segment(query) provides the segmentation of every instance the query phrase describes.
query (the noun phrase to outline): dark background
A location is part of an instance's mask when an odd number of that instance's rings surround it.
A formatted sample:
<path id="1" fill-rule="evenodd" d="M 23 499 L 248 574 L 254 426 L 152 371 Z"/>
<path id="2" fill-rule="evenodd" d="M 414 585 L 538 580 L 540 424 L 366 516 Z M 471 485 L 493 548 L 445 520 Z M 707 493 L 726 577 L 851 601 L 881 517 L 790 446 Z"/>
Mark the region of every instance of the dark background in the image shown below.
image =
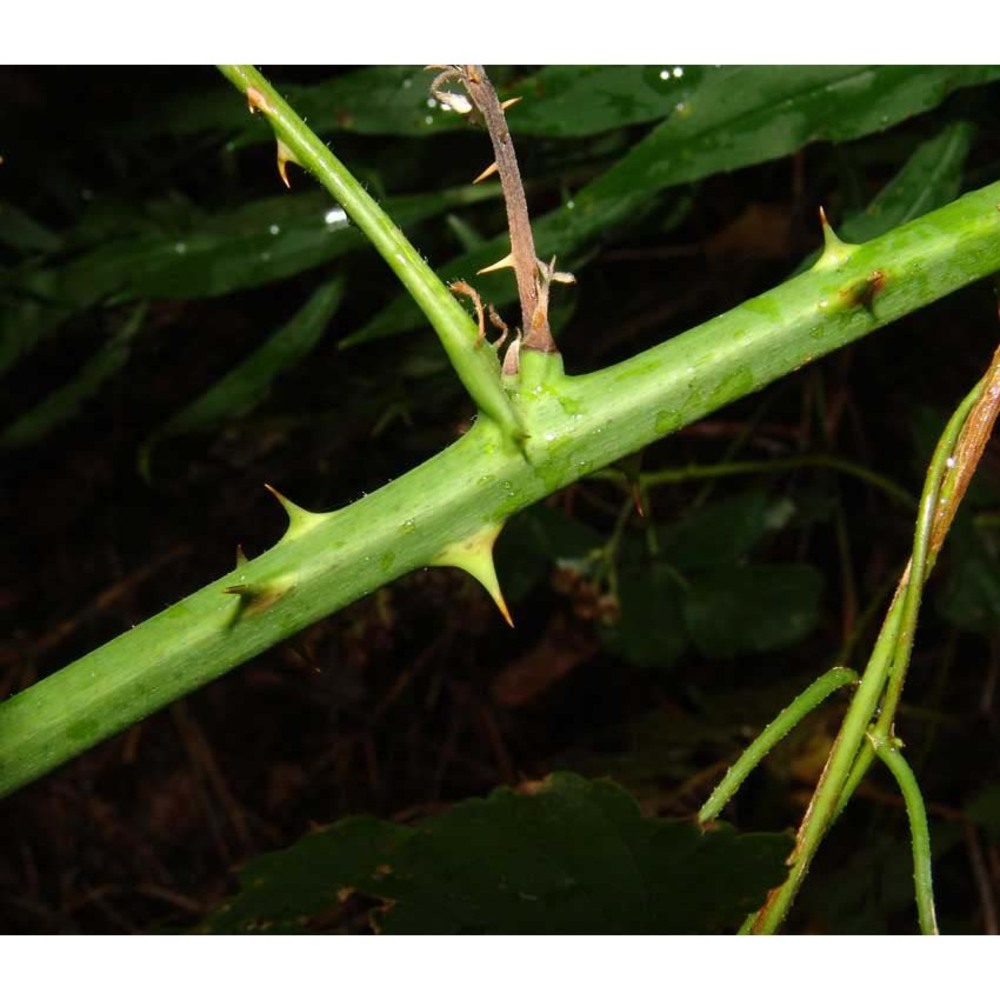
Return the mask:
<path id="1" fill-rule="evenodd" d="M 500 555 L 500 580 L 527 574 L 528 584 L 511 602 L 517 628 L 511 632 L 475 584 L 446 569 L 417 573 L 346 609 L 0 803 L 0 931 L 46 933 L 143 932 L 193 924 L 232 891 L 241 861 L 288 844 L 313 826 L 359 811 L 408 820 L 434 814 L 454 801 L 562 768 L 618 779 L 652 816 L 691 816 L 740 747 L 851 640 L 850 664 L 862 668 L 884 596 L 908 554 L 913 517 L 862 481 L 808 468 L 757 477 L 689 482 L 653 491 L 651 521 L 662 525 L 753 488 L 792 501 L 796 515 L 754 555 L 812 565 L 825 581 L 814 628 L 788 648 L 712 659 L 691 645 L 678 654 L 622 655 L 608 579 L 574 566 L 531 568 L 513 540 Z M 398 292 L 376 255 L 359 250 L 331 264 L 220 298 L 155 298 L 124 366 L 66 422 L 3 455 L 0 696 L 22 689 L 229 570 L 238 543 L 252 557 L 278 539 L 284 516 L 261 486 L 269 481 L 306 508 L 331 510 L 375 489 L 452 442 L 473 414 L 426 329 L 343 351 L 337 344 Z M 669 190 L 635 218 L 602 234 L 562 301 L 566 321 L 557 335 L 571 373 L 595 369 L 654 344 L 784 280 L 818 244 L 817 205 L 837 220 L 866 205 L 918 144 L 961 116 L 979 129 L 963 174 L 967 190 L 1000 176 L 997 85 L 952 94 L 941 106 L 885 133 L 838 146 L 816 142 L 794 156 Z M 136 231 L 183 232 L 190 219 L 280 194 L 270 146 L 225 149 L 225 133 L 165 134 L 141 126 L 177 109 L 240 98 L 214 70 L 191 68 L 7 68 L 0 70 L 0 203 L 16 205 L 61 239 L 46 266 Z M 997 339 L 994 290 L 984 282 L 920 312 L 647 449 L 644 470 L 821 452 L 844 456 L 918 494 L 934 429 L 985 369 Z M 996 618 L 941 611 L 942 593 L 963 565 L 946 552 L 922 622 L 900 723 L 931 812 L 941 924 L 947 931 L 992 932 L 1000 853 L 989 804 L 997 786 Z M 906 819 L 894 785 L 874 770 L 821 854 L 791 926 L 809 932 L 914 930 Z M 349 291 L 329 330 L 305 362 L 278 378 L 263 404 L 207 432 L 163 440 L 144 479 L 137 458 L 150 435 L 287 320 L 318 282 L 340 270 Z M 335 151 L 378 194 L 415 193 L 468 183 L 487 159 L 487 137 L 470 129 L 421 137 L 338 133 Z M 79 310 L 4 376 L 0 420 L 5 426 L 73 377 L 127 318 L 129 306 L 110 301 Z M 744 830 L 783 830 L 797 823 L 844 703 L 834 698 L 748 785 L 726 816 Z M 534 215 L 543 215 L 647 133 L 649 124 L 584 139 L 516 138 Z M 624 522 L 626 561 L 647 530 L 620 488 L 592 481 L 569 488 L 548 506 L 606 539 Z M 986 591 L 1000 579 L 987 539 L 996 531 L 998 452 L 988 448 L 966 525 Z M 457 229 L 439 216 L 407 232 L 433 264 L 461 252 Z M 37 251 L 0 244 L 5 302 Z M 496 199 L 468 209 L 462 219 L 486 236 L 503 230 L 502 207 Z M 269 78 L 305 86 L 351 72 L 268 66 Z M 530 74 L 530 66 L 497 70 L 500 84 Z M 313 191 L 313 182 L 292 166 L 293 192 Z M 344 913 L 342 929 L 363 929 L 358 913 Z"/>

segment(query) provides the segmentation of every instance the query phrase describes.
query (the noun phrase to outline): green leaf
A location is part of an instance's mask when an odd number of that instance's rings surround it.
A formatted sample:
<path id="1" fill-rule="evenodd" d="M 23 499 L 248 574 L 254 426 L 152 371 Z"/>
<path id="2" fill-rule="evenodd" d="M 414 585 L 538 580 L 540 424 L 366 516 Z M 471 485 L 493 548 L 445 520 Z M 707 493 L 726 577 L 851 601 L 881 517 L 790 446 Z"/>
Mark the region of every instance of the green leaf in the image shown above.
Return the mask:
<path id="1" fill-rule="evenodd" d="M 617 594 L 620 606 L 620 617 L 616 624 L 603 630 L 604 643 L 608 649 L 639 667 L 667 670 L 678 660 L 689 644 L 682 611 L 684 590 L 676 572 L 663 562 L 655 562 L 645 568 L 631 566 L 623 568 L 619 576 Z"/>
<path id="2" fill-rule="evenodd" d="M 838 236 L 846 242 L 861 244 L 894 228 L 952 201 L 960 193 L 963 170 L 974 134 L 974 127 L 966 122 L 956 122 L 917 148 L 901 169 L 879 192 L 862 212 L 851 215 L 839 226 L 835 226 Z M 821 254 L 817 251 L 806 258 L 796 273 L 806 270 Z"/>
<path id="3" fill-rule="evenodd" d="M 578 200 L 599 199 L 625 191 L 651 191 L 778 158 L 817 141 L 841 142 L 886 129 L 895 124 L 934 107 L 955 90 L 1000 79 L 1000 67 L 824 67 L 820 66 L 756 67 L 724 67 L 706 77 L 684 107 L 660 125 L 615 166 L 581 193 Z"/>
<path id="4" fill-rule="evenodd" d="M 415 835 L 415 829 L 365 816 L 347 817 L 328 829 L 307 834 L 287 850 L 259 855 L 240 874 L 241 891 L 207 920 L 201 929 L 210 933 L 299 932 L 309 928 L 309 923 L 338 908 L 340 894 L 373 880 L 379 864 L 392 857 L 401 843 Z"/>
<path id="5" fill-rule="evenodd" d="M 468 127 L 460 115 L 440 108 L 435 101 L 431 107 L 429 87 L 436 74 L 419 66 L 384 66 L 361 69 L 314 85 L 280 84 L 281 94 L 309 124 L 316 133 L 322 135 L 340 131 L 406 136 L 426 136 Z M 213 89 L 210 93 L 181 99 L 163 112 L 134 127 L 130 134 L 187 134 L 209 131 L 221 131 L 229 135 L 231 147 L 273 141 L 273 134 L 262 117 L 248 114 L 246 106 L 232 100 L 231 93 Z"/>
<path id="6" fill-rule="evenodd" d="M 151 451 L 155 444 L 169 437 L 214 427 L 229 418 L 247 413 L 266 397 L 274 380 L 284 372 L 295 366 L 318 342 L 342 298 L 344 281 L 337 279 L 319 287 L 290 321 L 276 332 L 256 350 L 203 394 L 172 417 L 152 435 L 142 449 L 140 465 L 147 475 Z"/>
<path id="7" fill-rule="evenodd" d="M 494 79 L 503 97 L 522 96 L 525 100 L 509 113 L 511 124 L 518 134 L 558 138 L 578 138 L 663 118 L 688 97 L 704 76 L 718 71 L 702 67 L 582 66 L 550 66 L 531 76 L 504 83 Z M 420 137 L 469 128 L 463 117 L 442 108 L 431 98 L 429 87 L 436 74 L 414 66 L 388 66 L 362 69 L 311 86 L 282 85 L 282 93 L 319 135 L 339 132 Z M 214 94 L 180 100 L 164 115 L 150 115 L 147 122 L 138 123 L 138 132 L 175 135 L 208 130 L 225 130 L 236 146 L 269 140 L 271 136 L 239 106 Z"/>
<path id="8" fill-rule="evenodd" d="M 732 567 L 713 571 L 692 578 L 690 589 L 685 592 L 683 606 L 684 619 L 693 642 L 706 657 L 716 658 L 781 649 L 797 642 L 813 631 L 818 618 L 818 606 L 823 584 L 822 576 L 809 565 L 791 564 Z"/>
<path id="9" fill-rule="evenodd" d="M 218 296 L 287 278 L 368 245 L 358 230 L 348 225 L 328 195 L 319 191 L 300 195 L 283 195 L 256 201 L 231 212 L 199 218 L 194 228 L 119 238 L 81 255 L 58 271 L 26 271 L 20 281 L 16 275 L 8 279 L 6 289 L 11 302 L 0 309 L 0 373 L 35 347 L 43 337 L 73 314 L 106 300 L 183 299 Z M 405 228 L 455 208 L 498 196 L 498 185 L 478 185 L 429 194 L 388 199 L 386 207 L 397 223 Z"/>
<path id="10" fill-rule="evenodd" d="M 507 600 L 513 603 L 524 597 L 550 570 L 554 562 L 561 560 L 582 560 L 604 544 L 601 535 L 588 526 L 553 507 L 537 505 L 512 518 L 499 537 L 495 551 L 497 570 Z"/>
<path id="11" fill-rule="evenodd" d="M 499 788 L 486 799 L 469 799 L 413 829 L 358 818 L 342 821 L 285 851 L 253 861 L 241 876 L 243 891 L 206 924 L 208 930 L 225 933 L 311 927 L 309 918 L 328 910 L 338 894 L 351 888 L 390 904 L 376 916 L 376 924 L 389 933 L 428 934 L 708 933 L 734 929 L 746 913 L 760 906 L 768 889 L 783 880 L 790 839 L 781 835 L 739 835 L 724 825 L 705 833 L 692 823 L 643 818 L 634 799 L 614 783 L 560 772 L 525 795 Z"/>
<path id="12" fill-rule="evenodd" d="M 848 218 L 838 230 L 838 235 L 847 242 L 863 243 L 948 203 L 960 194 L 963 171 L 975 130 L 969 122 L 956 122 L 917 148 L 902 168 L 877 195 L 863 212 Z"/>
<path id="13" fill-rule="evenodd" d="M 710 67 L 618 66 L 550 66 L 543 69 L 534 77 L 517 82 L 504 91 L 524 96 L 523 102 L 510 112 L 508 120 L 515 135 L 533 135 L 554 138 L 581 138 L 618 128 L 654 121 L 674 113 L 677 105 L 689 100 L 705 79 L 718 71 Z"/>
<path id="14" fill-rule="evenodd" d="M 90 359 L 70 382 L 51 393 L 0 433 L 0 447 L 12 448 L 31 444 L 42 438 L 52 430 L 76 417 L 83 406 L 111 378 L 124 366 L 130 355 L 132 341 L 141 331 L 146 311 L 146 304 L 133 308 L 129 318 Z"/>
<path id="15" fill-rule="evenodd" d="M 686 571 L 735 562 L 746 556 L 769 528 L 768 512 L 769 504 L 767 495 L 762 491 L 753 491 L 726 499 L 689 512 L 674 524 L 656 530 L 661 557 L 679 570 Z"/>
<path id="16" fill-rule="evenodd" d="M 958 628 L 992 635 L 1000 621 L 1000 571 L 993 537 L 976 529 L 967 512 L 960 512 L 949 534 L 946 555 L 947 574 L 937 600 L 937 608 L 946 619 Z"/>
<path id="17" fill-rule="evenodd" d="M 59 237 L 46 227 L 39 223 L 17 207 L 6 202 L 0 201 L 0 242 L 20 251 L 49 253 L 57 251 L 61 245 Z"/>

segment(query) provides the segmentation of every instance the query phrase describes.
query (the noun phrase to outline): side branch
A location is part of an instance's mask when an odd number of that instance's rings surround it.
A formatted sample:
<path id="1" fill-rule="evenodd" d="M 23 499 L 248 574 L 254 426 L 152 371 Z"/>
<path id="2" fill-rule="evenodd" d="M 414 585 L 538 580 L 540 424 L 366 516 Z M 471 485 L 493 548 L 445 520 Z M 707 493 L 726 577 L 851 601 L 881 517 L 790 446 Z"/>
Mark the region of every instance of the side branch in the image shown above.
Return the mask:
<path id="1" fill-rule="evenodd" d="M 510 263 L 514 268 L 522 310 L 523 347 L 551 354 L 557 351 L 549 326 L 547 311 L 547 282 L 541 282 L 525 194 L 513 143 L 506 121 L 504 110 L 483 66 L 469 65 L 459 70 L 461 80 L 486 125 L 494 149 L 495 161 L 504 195 L 511 243 Z"/>

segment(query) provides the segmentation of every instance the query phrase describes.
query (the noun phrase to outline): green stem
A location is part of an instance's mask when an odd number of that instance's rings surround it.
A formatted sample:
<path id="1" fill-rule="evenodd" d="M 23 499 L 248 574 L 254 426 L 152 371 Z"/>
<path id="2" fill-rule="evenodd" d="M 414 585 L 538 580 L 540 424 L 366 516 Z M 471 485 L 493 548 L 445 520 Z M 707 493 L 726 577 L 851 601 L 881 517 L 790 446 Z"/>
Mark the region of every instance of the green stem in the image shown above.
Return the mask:
<path id="1" fill-rule="evenodd" d="M 871 485 L 897 502 L 909 507 L 916 507 L 916 501 L 907 491 L 889 479 L 866 467 L 834 455 L 805 455 L 772 460 L 722 462 L 712 465 L 693 465 L 642 473 L 639 478 L 644 489 L 696 480 L 753 474 L 769 474 L 809 467 L 829 468 L 850 475 Z M 600 470 L 592 478 L 618 482 L 623 474 L 618 470 Z"/>
<path id="2" fill-rule="evenodd" d="M 911 832 L 914 867 L 915 894 L 921 931 L 925 935 L 938 935 L 933 892 L 931 853 L 928 823 L 922 796 L 915 775 L 900 751 L 900 743 L 894 740 L 883 741 L 874 732 L 870 738 L 875 753 L 886 765 L 896 779 L 903 797 L 908 816 Z"/>
<path id="3" fill-rule="evenodd" d="M 593 374 L 565 377 L 558 356 L 525 351 L 518 386 L 518 403 L 529 435 L 524 446 L 531 460 L 509 445 L 511 419 L 498 401 L 493 420 L 478 420 L 468 434 L 429 461 L 340 512 L 296 518 L 291 529 L 275 547 L 0 705 L 0 795 L 19 787 L 327 615 L 414 569 L 431 565 L 455 545 L 501 526 L 513 513 L 798 368 L 1000 268 L 1000 183 L 995 183 L 856 249 L 844 260 L 808 272 L 642 354 Z M 325 184 L 346 201 L 351 195 L 334 159 L 257 73 L 233 69 L 226 72 L 240 87 L 261 85 L 279 136 L 299 158 L 321 170 Z M 403 240 L 399 268 L 421 297 L 437 296 L 441 287 L 410 277 L 427 267 Z M 881 291 L 867 308 L 851 292 L 877 269 L 883 275 Z M 395 237 L 379 223 L 378 207 L 359 199 L 362 210 L 374 213 L 373 231 L 384 247 L 395 247 Z M 477 357 L 462 339 L 471 322 L 455 302 L 462 319 L 455 350 Z M 855 701 L 872 696 L 864 678 Z M 856 749 L 841 765 L 845 774 L 856 754 Z M 862 738 L 870 713 L 859 721 Z"/>
<path id="4" fill-rule="evenodd" d="M 277 137 L 298 164 L 310 171 L 340 204 L 348 215 L 375 247 L 420 307 L 436 331 L 456 372 L 479 409 L 499 424 L 510 439 L 520 440 L 525 436 L 521 422 L 501 384 L 498 362 L 492 347 L 480 337 L 474 323 L 446 286 L 388 216 L 347 169 L 283 99 L 262 74 L 251 66 L 219 66 L 220 72 L 266 116 Z"/>
<path id="5" fill-rule="evenodd" d="M 896 591 L 868 665 L 801 826 L 788 879 L 771 897 L 754 924 L 755 933 L 774 933 L 783 922 L 824 836 L 846 805 L 870 765 L 872 754 L 865 744 L 866 730 L 877 709 L 880 715 L 873 731 L 877 742 L 888 743 L 908 664 L 918 615 L 921 589 L 934 560 L 929 548 L 931 532 L 942 495 L 942 484 L 948 475 L 948 461 L 970 411 L 980 396 L 982 381 L 960 403 L 940 437 L 925 479 L 911 560 Z"/>
<path id="6" fill-rule="evenodd" d="M 867 667 L 852 701 L 799 831 L 788 877 L 783 885 L 773 892 L 754 925 L 754 933 L 775 933 L 783 922 L 807 873 L 822 839 L 843 806 L 841 796 L 864 741 L 867 728 L 884 690 L 900 625 L 902 607 L 901 592 L 897 590 Z"/>
<path id="7" fill-rule="evenodd" d="M 698 821 L 703 824 L 715 818 L 738 790 L 746 778 L 760 762 L 807 714 L 813 710 L 835 691 L 848 684 L 857 683 L 857 676 L 854 671 L 843 667 L 835 667 L 816 680 L 776 717 L 745 750 L 710 796 L 698 814 Z"/>
<path id="8" fill-rule="evenodd" d="M 904 596 L 901 627 L 894 654 L 892 670 L 875 731 L 880 740 L 887 741 L 891 736 L 895 713 L 899 703 L 909 664 L 918 617 L 923 586 L 933 566 L 935 554 L 930 552 L 930 535 L 941 501 L 947 499 L 941 495 L 948 472 L 948 461 L 953 452 L 970 411 L 980 397 L 983 385 L 982 380 L 967 395 L 955 410 L 938 442 L 927 473 L 915 535 L 909 575 Z"/>

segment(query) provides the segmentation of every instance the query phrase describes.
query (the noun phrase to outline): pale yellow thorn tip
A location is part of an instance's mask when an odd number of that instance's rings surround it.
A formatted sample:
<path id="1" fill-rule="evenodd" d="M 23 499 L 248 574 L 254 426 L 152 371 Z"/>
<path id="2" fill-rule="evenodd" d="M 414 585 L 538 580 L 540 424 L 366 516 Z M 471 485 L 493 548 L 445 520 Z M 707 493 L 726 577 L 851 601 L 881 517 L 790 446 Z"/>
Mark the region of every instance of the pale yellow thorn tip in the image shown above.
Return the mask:
<path id="1" fill-rule="evenodd" d="M 523 99 L 520 95 L 509 99 L 501 103 L 501 108 L 505 111 L 509 108 L 519 103 Z"/>
<path id="2" fill-rule="evenodd" d="M 818 211 L 824 239 L 824 248 L 819 258 L 813 266 L 812 270 L 828 270 L 839 266 L 848 260 L 857 248 L 857 245 L 844 242 L 836 234 L 828 220 L 824 209 L 821 205 Z"/>
<path id="3" fill-rule="evenodd" d="M 513 254 L 511 252 L 502 259 L 477 271 L 477 274 L 483 274 L 507 268 L 514 268 L 514 261 Z"/>
<path id="4" fill-rule="evenodd" d="M 309 511 L 292 502 L 271 485 L 264 483 L 265 487 L 283 507 L 289 519 L 289 526 L 284 537 L 296 536 L 308 530 L 317 522 L 324 519 L 326 515 Z"/>
<path id="5" fill-rule="evenodd" d="M 290 190 L 290 182 L 287 173 L 286 167 L 289 162 L 299 164 L 291 150 L 281 139 L 277 139 L 277 166 L 279 174 L 286 188 Z"/>
<path id="6" fill-rule="evenodd" d="M 493 546 L 503 525 L 488 525 L 465 540 L 447 545 L 430 564 L 438 566 L 449 566 L 463 570 L 475 578 L 484 588 L 493 600 L 504 619 L 511 628 L 515 626 L 502 594 L 495 568 L 493 557 Z"/>
<path id="7" fill-rule="evenodd" d="M 473 180 L 472 184 L 478 184 L 499 171 L 498 164 L 494 161 L 481 173 Z"/>

